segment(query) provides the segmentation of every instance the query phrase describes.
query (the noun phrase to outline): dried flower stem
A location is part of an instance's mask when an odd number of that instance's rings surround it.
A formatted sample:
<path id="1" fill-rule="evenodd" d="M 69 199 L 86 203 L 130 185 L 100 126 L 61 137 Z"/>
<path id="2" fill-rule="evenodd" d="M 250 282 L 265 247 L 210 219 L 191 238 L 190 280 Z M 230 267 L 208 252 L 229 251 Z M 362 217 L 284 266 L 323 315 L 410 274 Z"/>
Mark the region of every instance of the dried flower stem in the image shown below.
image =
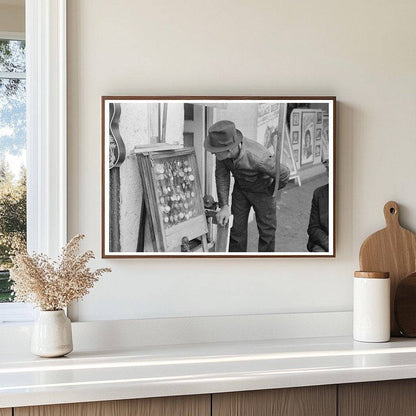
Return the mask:
<path id="1" fill-rule="evenodd" d="M 13 282 L 12 288 L 15 293 L 15 302 L 25 302 L 34 303 L 43 310 L 58 310 L 68 306 L 73 301 L 78 300 L 84 297 L 103 273 L 110 272 L 111 268 L 103 268 L 92 271 L 87 266 L 88 261 L 94 258 L 93 251 L 88 251 L 80 255 L 78 254 L 80 241 L 84 238 L 84 235 L 76 235 L 62 250 L 61 254 L 56 262 L 43 254 L 34 253 L 30 256 L 25 249 L 17 253 L 13 259 L 13 266 L 10 272 L 10 277 Z"/>

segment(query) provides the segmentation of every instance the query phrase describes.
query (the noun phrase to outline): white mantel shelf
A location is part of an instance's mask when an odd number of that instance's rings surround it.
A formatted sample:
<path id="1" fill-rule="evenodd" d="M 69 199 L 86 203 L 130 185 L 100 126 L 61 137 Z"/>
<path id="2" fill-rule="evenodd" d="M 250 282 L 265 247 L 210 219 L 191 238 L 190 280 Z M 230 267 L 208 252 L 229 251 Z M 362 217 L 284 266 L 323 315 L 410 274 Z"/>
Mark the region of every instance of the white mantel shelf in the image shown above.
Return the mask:
<path id="1" fill-rule="evenodd" d="M 0 353 L 0 407 L 5 407 L 152 397 L 211 393 L 304 386 L 412 378 L 416 378 L 416 340 L 397 338 L 388 343 L 370 344 L 354 342 L 348 336 L 320 338 L 267 340 L 156 346 L 144 346 L 136 348 L 104 350 L 77 350 L 65 358 L 53 359 L 36 358 L 28 352 L 10 352 Z"/>

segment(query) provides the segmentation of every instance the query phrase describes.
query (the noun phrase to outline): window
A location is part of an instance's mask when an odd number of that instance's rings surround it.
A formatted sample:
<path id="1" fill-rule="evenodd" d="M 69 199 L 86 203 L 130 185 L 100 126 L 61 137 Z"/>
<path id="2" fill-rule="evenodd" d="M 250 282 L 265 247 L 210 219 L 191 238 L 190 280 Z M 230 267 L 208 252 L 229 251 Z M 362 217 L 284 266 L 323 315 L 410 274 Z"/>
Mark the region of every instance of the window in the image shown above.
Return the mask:
<path id="1" fill-rule="evenodd" d="M 27 246 L 29 251 L 43 252 L 55 258 L 60 249 L 66 242 L 66 111 L 66 0 L 48 0 L 48 2 L 38 1 L 25 1 L 25 18 L 27 78 L 20 81 L 26 85 L 26 118 L 27 180 Z M 0 323 L 31 321 L 35 312 L 30 304 L 0 303 Z M 13 38 L 0 32 L 0 38 L 8 40 Z M 21 77 L 24 72 L 14 71 L 13 77 Z"/>
<path id="2" fill-rule="evenodd" d="M 12 39 L 9 33 L 6 40 L 0 33 L 0 299 L 1 303 L 12 301 L 8 270 L 11 266 L 10 255 L 14 247 L 26 244 L 26 67 L 25 42 L 20 35 L 16 34 Z"/>

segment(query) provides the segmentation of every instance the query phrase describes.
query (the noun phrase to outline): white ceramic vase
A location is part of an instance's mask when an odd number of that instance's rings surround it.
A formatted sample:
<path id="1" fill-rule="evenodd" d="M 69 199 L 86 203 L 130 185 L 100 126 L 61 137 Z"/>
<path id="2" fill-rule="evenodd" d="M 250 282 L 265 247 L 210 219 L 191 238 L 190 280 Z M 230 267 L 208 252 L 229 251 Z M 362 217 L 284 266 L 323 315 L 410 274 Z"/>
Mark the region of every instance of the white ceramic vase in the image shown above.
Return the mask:
<path id="1" fill-rule="evenodd" d="M 32 353 L 41 357 L 47 357 L 47 358 L 64 356 L 73 350 L 71 322 L 62 309 L 57 311 L 40 311 L 39 318 L 35 321 L 33 329 L 31 348 Z"/>

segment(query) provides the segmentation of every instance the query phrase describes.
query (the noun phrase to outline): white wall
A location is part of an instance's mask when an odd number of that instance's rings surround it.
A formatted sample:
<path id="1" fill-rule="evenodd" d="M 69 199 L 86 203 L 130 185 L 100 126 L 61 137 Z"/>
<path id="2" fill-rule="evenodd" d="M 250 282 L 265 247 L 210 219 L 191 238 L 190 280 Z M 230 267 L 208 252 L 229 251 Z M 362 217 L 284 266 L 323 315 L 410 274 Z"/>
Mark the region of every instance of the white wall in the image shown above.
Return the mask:
<path id="1" fill-rule="evenodd" d="M 96 260 L 95 265 L 113 267 L 113 273 L 102 278 L 92 292 L 78 307 L 78 319 L 83 320 L 311 311 L 342 311 L 351 309 L 353 272 L 358 266 L 358 253 L 361 242 L 367 235 L 384 226 L 383 204 L 392 198 L 400 204 L 403 224 L 416 231 L 416 203 L 414 158 L 416 150 L 416 59 L 414 18 L 416 9 L 414 0 L 392 2 L 385 0 L 351 0 L 347 2 L 320 0 L 277 1 L 273 0 L 210 0 L 135 1 L 129 0 L 69 0 L 68 4 L 69 148 L 69 236 L 81 231 L 86 234 L 85 245 L 100 255 L 100 116 L 100 95 L 336 95 L 338 99 L 337 124 L 337 257 L 332 259 L 144 259 Z"/>

